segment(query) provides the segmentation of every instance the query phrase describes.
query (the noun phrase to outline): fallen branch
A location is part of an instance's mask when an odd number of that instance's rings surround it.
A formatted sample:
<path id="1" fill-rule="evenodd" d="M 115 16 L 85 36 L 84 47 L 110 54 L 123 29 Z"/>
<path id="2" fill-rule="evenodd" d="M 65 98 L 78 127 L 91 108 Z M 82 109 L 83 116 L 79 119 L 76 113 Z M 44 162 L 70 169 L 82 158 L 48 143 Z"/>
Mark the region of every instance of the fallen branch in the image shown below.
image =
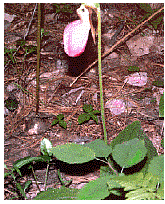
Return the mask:
<path id="1" fill-rule="evenodd" d="M 161 12 L 164 8 L 163 6 L 162 8 L 161 8 L 150 16 L 150 17 L 137 26 L 136 28 L 131 31 L 121 39 L 114 44 L 107 52 L 103 53 L 101 57 L 103 58 L 109 54 L 113 51 L 113 49 L 126 40 L 126 38 L 133 34 L 136 31 L 141 27 L 147 22 L 150 20 L 156 15 Z M 94 65 L 98 62 L 98 59 L 96 59 L 93 63 L 88 66 L 81 74 L 77 77 L 76 78 L 70 85 L 71 88 L 73 84 L 87 71 Z"/>

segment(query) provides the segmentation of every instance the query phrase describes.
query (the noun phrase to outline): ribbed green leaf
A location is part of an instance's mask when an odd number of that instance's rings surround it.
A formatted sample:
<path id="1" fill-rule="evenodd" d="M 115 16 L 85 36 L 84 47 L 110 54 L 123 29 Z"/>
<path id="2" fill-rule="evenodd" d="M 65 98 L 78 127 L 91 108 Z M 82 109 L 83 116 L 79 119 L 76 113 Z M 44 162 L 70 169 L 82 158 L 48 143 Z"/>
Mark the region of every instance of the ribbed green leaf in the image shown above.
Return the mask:
<path id="1" fill-rule="evenodd" d="M 75 200 L 77 198 L 77 194 L 79 191 L 78 189 L 74 189 L 63 187 L 59 188 L 61 189 L 48 188 L 47 191 L 43 191 L 37 194 L 37 196 L 33 199 L 36 200 Z"/>
<path id="2" fill-rule="evenodd" d="M 143 160 L 146 155 L 147 151 L 146 147 L 145 149 L 144 141 L 139 141 L 136 137 L 135 139 L 128 141 L 124 142 L 123 144 L 119 144 L 115 146 L 112 152 L 113 159 L 118 163 L 121 167 L 128 168 L 138 163 Z"/>
<path id="3" fill-rule="evenodd" d="M 89 161 L 95 159 L 95 154 L 93 150 L 88 147 L 83 146 L 83 145 L 72 143 L 68 143 L 64 145 L 59 145 L 55 147 L 53 147 L 50 151 L 53 155 L 55 157 L 59 160 L 72 164 L 77 163 L 84 163 Z"/>
<path id="4" fill-rule="evenodd" d="M 113 180 L 117 182 L 117 183 L 121 185 L 122 189 L 123 187 L 125 191 L 127 191 L 137 189 L 141 187 L 143 181 L 144 175 L 143 177 L 143 173 L 134 173 L 136 174 L 126 176 L 126 175 L 116 177 L 111 180 Z M 111 183 L 111 181 L 109 181 L 108 184 L 109 186 Z"/>
<path id="5" fill-rule="evenodd" d="M 95 151 L 95 156 L 98 157 L 105 157 L 105 158 L 109 156 L 109 155 L 112 151 L 112 150 L 111 146 L 107 145 L 106 145 L 104 141 L 99 139 L 97 139 L 93 141 L 84 145 L 85 146 L 89 147 L 89 148 L 93 149 L 94 153 Z"/>
<path id="6" fill-rule="evenodd" d="M 152 192 L 148 192 L 143 188 L 139 189 L 133 191 L 130 191 L 130 192 L 126 194 L 126 197 L 129 198 L 125 200 L 154 200 L 156 195 L 156 194 Z"/>
<path id="7" fill-rule="evenodd" d="M 159 178 L 159 182 L 161 183 L 164 182 L 164 155 L 159 155 L 161 156 L 155 156 L 151 161 L 149 165 L 148 172 L 152 172 L 151 173 Z"/>
<path id="8" fill-rule="evenodd" d="M 50 160 L 50 157 L 48 156 L 40 156 L 36 157 L 25 157 L 16 161 L 13 165 L 14 168 L 18 169 L 25 165 L 30 163 L 34 161 L 37 162 L 41 161 L 42 162 L 46 162 Z"/>
<path id="9" fill-rule="evenodd" d="M 108 191 L 108 187 L 107 182 L 112 178 L 108 176 L 106 176 L 97 179 L 93 181 L 91 181 L 83 187 L 80 191 L 78 195 L 78 200 L 100 200 L 106 198 L 110 193 L 109 189 Z M 111 189 L 116 188 L 121 186 L 114 181 L 112 181 L 111 185 Z"/>
<path id="10" fill-rule="evenodd" d="M 145 172 L 147 170 L 149 161 L 154 157 L 152 156 L 157 156 L 157 152 L 155 147 L 154 147 L 152 143 L 142 130 L 141 125 L 139 121 L 134 121 L 133 123 L 127 126 L 124 130 L 120 132 L 116 138 L 110 144 L 113 149 L 116 146 L 114 145 L 125 143 L 123 142 L 128 141 L 132 139 L 137 138 L 140 140 L 144 140 L 145 142 L 145 146 L 147 149 L 147 160 L 146 164 L 143 169 L 144 169 Z"/>

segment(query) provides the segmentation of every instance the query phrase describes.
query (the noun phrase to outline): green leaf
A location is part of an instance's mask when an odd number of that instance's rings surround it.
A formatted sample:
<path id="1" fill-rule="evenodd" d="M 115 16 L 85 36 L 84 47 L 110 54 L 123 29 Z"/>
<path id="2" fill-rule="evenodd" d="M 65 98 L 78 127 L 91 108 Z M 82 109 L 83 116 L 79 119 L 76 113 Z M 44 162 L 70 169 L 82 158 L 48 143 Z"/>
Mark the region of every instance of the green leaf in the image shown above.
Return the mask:
<path id="1" fill-rule="evenodd" d="M 129 66 L 127 70 L 131 72 L 139 72 L 140 70 L 140 68 L 136 66 Z"/>
<path id="2" fill-rule="evenodd" d="M 81 113 L 83 114 L 79 115 L 78 119 L 78 123 L 81 124 L 90 120 L 90 116 L 91 118 L 90 114 L 86 113 Z"/>
<path id="3" fill-rule="evenodd" d="M 48 156 L 44 156 L 32 157 L 28 156 L 30 157 L 25 157 L 16 161 L 13 165 L 13 166 L 15 169 L 19 169 L 25 165 L 30 163 L 34 161 L 37 162 L 41 161 L 42 162 L 46 162 L 50 160 L 50 157 Z"/>
<path id="4" fill-rule="evenodd" d="M 122 189 L 123 187 L 125 191 L 127 191 L 137 189 L 141 187 L 143 181 L 144 175 L 143 177 L 143 173 L 137 173 L 130 175 L 126 176 L 126 175 L 116 177 L 109 181 L 108 180 L 108 184 L 110 187 L 111 183 L 112 180 L 117 182 L 117 183 L 121 185 Z"/>
<path id="5" fill-rule="evenodd" d="M 163 94 L 160 98 L 159 107 L 159 117 L 164 117 L 164 92 Z"/>
<path id="6" fill-rule="evenodd" d="M 158 177 L 153 175 L 151 172 L 148 172 L 145 176 L 142 182 L 141 181 L 141 186 L 147 190 L 147 191 L 154 192 L 156 191 L 156 187 L 159 181 Z"/>
<path id="7" fill-rule="evenodd" d="M 110 191 L 109 193 L 107 182 L 112 178 L 108 176 L 104 176 L 106 177 L 102 177 L 97 179 L 93 181 L 91 181 L 82 188 L 79 193 L 78 196 L 77 200 L 100 200 L 106 198 L 108 195 L 109 197 Z M 113 188 L 117 188 L 115 187 L 120 186 L 115 182 L 113 181 L 112 189 Z"/>
<path id="8" fill-rule="evenodd" d="M 60 120 L 56 119 L 52 122 L 51 126 L 56 125 L 59 121 Z"/>
<path id="9" fill-rule="evenodd" d="M 47 191 L 43 191 L 37 194 L 37 196 L 33 199 L 36 200 L 75 200 L 77 198 L 77 194 L 79 191 L 78 189 L 74 189 L 63 187 L 59 188 L 61 189 L 48 188 Z"/>
<path id="10" fill-rule="evenodd" d="M 88 104 L 84 104 L 83 109 L 84 111 L 88 113 L 93 111 L 93 109 L 92 105 Z"/>
<path id="11" fill-rule="evenodd" d="M 101 166 L 100 169 L 100 177 L 113 175 L 113 172 L 108 165 L 106 166 Z M 116 177 L 116 174 L 115 175 Z"/>
<path id="12" fill-rule="evenodd" d="M 124 142 L 123 144 L 119 144 L 115 146 L 112 152 L 113 159 L 118 163 L 121 167 L 128 168 L 138 163 L 143 160 L 146 155 L 147 151 L 146 147 L 145 149 L 144 141 L 140 141 L 136 138 L 129 141 Z"/>
<path id="13" fill-rule="evenodd" d="M 83 145 L 87 147 L 88 147 L 94 151 L 95 152 L 95 156 L 98 157 L 103 157 L 107 158 L 112 151 L 112 148 L 108 145 L 106 145 L 104 141 L 99 139 L 97 139 L 89 143 Z"/>
<path id="14" fill-rule="evenodd" d="M 68 162 L 66 163 L 72 164 L 76 163 L 78 164 L 87 162 L 91 160 L 95 159 L 95 153 L 90 148 L 83 146 L 79 144 L 72 143 L 68 143 L 64 145 L 57 145 L 57 146 L 52 148 L 50 151 L 53 155 L 55 157 L 59 160 L 63 161 L 64 162 Z"/>
<path id="15" fill-rule="evenodd" d="M 155 193 L 151 192 L 147 192 L 146 189 L 142 188 L 138 189 L 137 189 L 133 191 L 128 192 L 126 195 L 127 198 L 129 198 L 125 200 L 154 200 L 154 199 L 156 195 Z"/>
<path id="16" fill-rule="evenodd" d="M 31 180 L 27 180 L 29 181 L 25 182 L 24 189 L 24 193 L 25 191 L 32 183 L 32 181 Z"/>
<path id="17" fill-rule="evenodd" d="M 63 120 L 59 120 L 59 125 L 65 129 L 67 128 L 67 123 Z"/>
<path id="18" fill-rule="evenodd" d="M 124 143 L 126 141 L 133 140 L 131 139 L 138 138 L 140 140 L 144 140 L 145 142 L 145 146 L 147 149 L 147 161 L 144 167 L 143 166 L 144 171 L 146 171 L 150 160 L 155 156 L 157 156 L 157 152 L 155 147 L 154 147 L 152 143 L 149 139 L 145 134 L 142 129 L 139 121 L 134 121 L 133 123 L 127 126 L 124 130 L 120 132 L 116 138 L 110 144 L 113 149 L 115 146 L 115 145 Z"/>
<path id="19" fill-rule="evenodd" d="M 148 3 L 140 3 L 140 8 L 144 10 L 144 11 L 148 13 L 152 13 L 153 11 L 151 7 Z"/>
<path id="20" fill-rule="evenodd" d="M 40 148 L 43 155 L 49 155 L 50 151 L 51 147 L 52 149 L 52 143 L 47 139 L 45 138 L 41 141 Z"/>
<path id="21" fill-rule="evenodd" d="M 91 113 L 91 117 L 98 125 L 98 119 L 96 115 L 92 114 Z"/>
<path id="22" fill-rule="evenodd" d="M 27 199 L 27 197 L 25 193 L 23 188 L 20 183 L 16 183 L 16 187 L 23 196 Z"/>
<path id="23" fill-rule="evenodd" d="M 151 173 L 159 178 L 159 182 L 162 183 L 164 182 L 164 155 L 159 155 L 161 156 L 155 156 L 151 161 L 148 168 L 148 172 L 152 172 Z"/>
<path id="24" fill-rule="evenodd" d="M 59 114 L 56 116 L 58 120 L 63 120 L 64 119 L 64 115 L 63 114 Z"/>

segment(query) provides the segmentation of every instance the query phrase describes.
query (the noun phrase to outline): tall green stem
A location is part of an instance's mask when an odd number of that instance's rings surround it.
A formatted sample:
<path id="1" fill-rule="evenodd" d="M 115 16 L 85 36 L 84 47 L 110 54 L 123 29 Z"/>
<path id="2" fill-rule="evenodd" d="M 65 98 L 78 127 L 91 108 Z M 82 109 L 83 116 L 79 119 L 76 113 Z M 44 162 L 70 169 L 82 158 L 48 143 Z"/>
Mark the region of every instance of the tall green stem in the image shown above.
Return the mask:
<path id="1" fill-rule="evenodd" d="M 98 62 L 99 78 L 100 93 L 100 97 L 101 111 L 102 122 L 103 126 L 104 138 L 105 143 L 107 144 L 107 136 L 105 122 L 104 104 L 103 95 L 102 77 L 101 62 L 101 20 L 100 9 L 100 5 L 97 9 L 98 23 Z"/>

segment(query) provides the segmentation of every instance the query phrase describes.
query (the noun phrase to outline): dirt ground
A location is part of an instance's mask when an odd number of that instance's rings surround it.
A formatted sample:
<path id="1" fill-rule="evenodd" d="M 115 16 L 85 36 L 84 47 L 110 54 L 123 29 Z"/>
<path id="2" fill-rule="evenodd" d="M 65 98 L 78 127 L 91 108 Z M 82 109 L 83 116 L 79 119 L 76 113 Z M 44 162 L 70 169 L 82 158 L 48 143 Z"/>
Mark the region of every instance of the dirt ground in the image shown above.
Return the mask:
<path id="1" fill-rule="evenodd" d="M 19 102 L 16 110 L 12 112 L 5 108 L 4 123 L 4 162 L 10 168 L 14 162 L 23 157 L 40 155 L 40 143 L 44 137 L 49 139 L 54 146 L 71 142 L 81 143 L 103 138 L 103 134 L 100 116 L 98 116 L 99 121 L 98 125 L 92 120 L 81 125 L 78 124 L 78 117 L 83 111 L 83 104 L 92 104 L 94 109 L 100 110 L 99 87 L 97 64 L 81 77 L 70 87 L 75 78 L 68 71 L 68 59 L 63 49 L 63 33 L 64 29 L 69 22 L 78 19 L 76 11 L 80 4 L 72 4 L 71 13 L 63 11 L 54 16 L 55 7 L 50 4 L 44 4 L 43 11 L 43 23 L 44 33 L 49 32 L 42 38 L 41 51 L 40 80 L 40 99 L 39 118 L 35 114 L 36 107 L 35 92 L 36 80 L 35 76 L 37 59 L 35 52 L 24 57 L 25 49 L 21 47 L 15 56 L 16 62 L 12 64 L 8 55 L 4 55 L 6 60 L 4 75 L 4 101 L 10 97 L 15 99 Z M 113 115 L 109 109 L 105 108 L 106 129 L 109 143 L 128 125 L 134 121 L 139 120 L 144 131 L 151 141 L 159 154 L 163 154 L 164 150 L 161 146 L 161 141 L 164 134 L 163 118 L 159 118 L 159 102 L 163 87 L 153 86 L 154 80 L 164 80 L 164 55 L 159 53 L 151 52 L 147 54 L 133 58 L 127 45 L 126 41 L 112 51 L 116 54 L 115 58 L 107 56 L 102 61 L 102 72 L 104 95 L 104 103 L 111 99 L 121 99 L 133 105 L 124 112 L 119 115 Z M 15 16 L 13 22 L 5 21 L 5 33 L 4 46 L 9 49 L 18 47 L 17 42 L 26 32 L 36 4 L 5 4 L 4 12 Z M 138 24 L 144 13 L 139 13 L 137 5 L 126 4 L 114 4 L 110 6 L 104 3 L 101 7 L 103 14 L 103 21 L 102 25 L 103 33 L 107 33 L 110 29 L 115 30 L 119 24 L 119 19 L 125 19 L 126 21 L 124 28 L 116 39 L 119 40 L 128 32 L 136 26 L 128 23 L 132 22 Z M 80 188 L 86 183 L 99 177 L 99 163 L 93 167 L 92 161 L 88 167 L 83 166 L 83 172 L 66 171 L 67 167 L 61 170 L 63 178 L 67 180 L 74 179 L 70 187 Z M 130 85 L 124 82 L 125 77 L 131 73 L 127 70 L 129 66 L 138 66 L 141 72 L 146 72 L 148 77 L 147 83 L 143 86 L 139 87 Z M 26 46 L 36 46 L 37 26 L 37 11 L 36 11 L 26 39 Z M 60 183 L 57 177 L 57 166 L 50 166 L 48 177 L 48 187 L 59 187 Z M 37 194 L 38 190 L 34 179 L 31 174 L 25 171 L 24 176 L 20 179 L 23 184 L 27 179 L 32 179 L 32 186 L 27 194 L 28 198 L 31 199 Z M 40 188 L 44 189 L 44 178 L 47 167 L 43 165 L 35 167 L 36 174 L 39 181 Z M 67 128 L 66 130 L 58 125 L 51 126 L 53 119 L 54 121 L 56 114 L 64 114 L 64 118 L 67 123 Z M 164 36 L 163 25 L 159 25 L 157 35 L 161 37 Z M 5 190 L 5 200 L 11 197 L 10 191 Z M 88 54 L 87 60 L 89 65 L 95 59 L 89 56 Z M 135 34 L 146 32 L 147 25 Z M 137 14 L 137 20 L 132 21 L 132 14 Z M 109 11 L 114 11 L 115 15 L 111 17 Z M 6 186 L 10 181 L 5 181 Z M 61 9 L 65 8 L 62 4 Z M 102 48 L 104 53 L 105 47 Z M 159 41 L 155 46 L 159 45 Z"/>

